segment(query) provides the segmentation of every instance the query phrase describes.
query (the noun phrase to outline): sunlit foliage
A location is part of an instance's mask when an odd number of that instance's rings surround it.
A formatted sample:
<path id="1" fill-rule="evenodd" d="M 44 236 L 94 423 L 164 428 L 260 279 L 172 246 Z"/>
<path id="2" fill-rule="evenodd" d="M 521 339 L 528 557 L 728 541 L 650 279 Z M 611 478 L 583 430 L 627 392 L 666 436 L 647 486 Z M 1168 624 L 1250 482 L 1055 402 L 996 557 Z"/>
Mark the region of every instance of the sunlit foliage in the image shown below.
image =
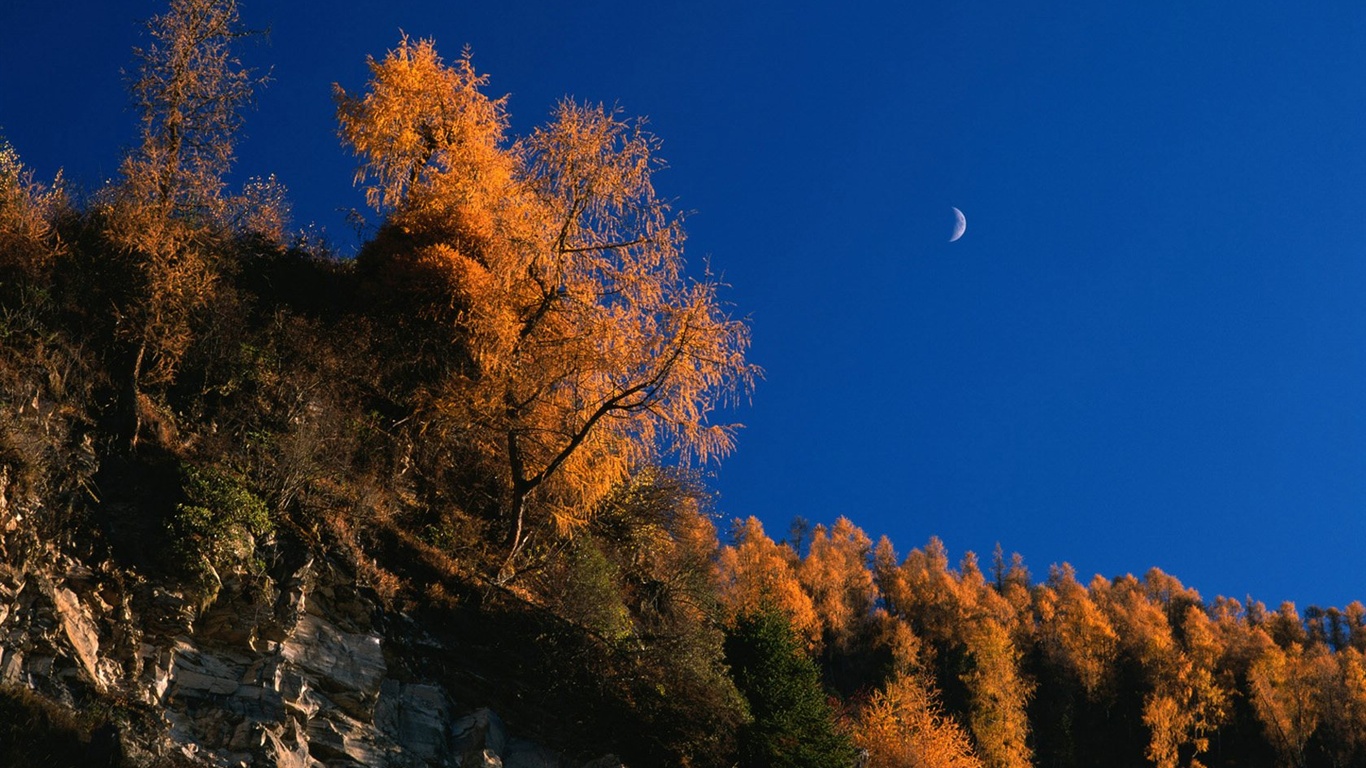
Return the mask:
<path id="1" fill-rule="evenodd" d="M 468 54 L 452 67 L 440 60 L 431 42 L 404 40 L 380 62 L 372 61 L 368 93 L 358 97 L 337 89 L 343 138 L 363 160 L 356 179 L 373 183 L 366 190 L 372 204 L 388 214 L 388 233 L 361 257 L 376 273 L 421 273 L 440 287 L 416 297 L 410 309 L 445 321 L 459 357 L 425 388 L 424 403 L 442 432 L 502 467 L 510 552 L 501 573 L 508 578 L 529 535 L 565 533 L 582 525 L 606 493 L 658 456 L 707 461 L 730 452 L 734 428 L 709 423 L 709 414 L 748 389 L 758 371 L 744 359 L 749 340 L 746 324 L 725 315 L 712 280 L 694 281 L 683 271 L 681 222 L 653 189 L 657 142 L 638 121 L 629 122 L 602 106 L 563 101 L 549 124 L 514 144 L 507 139 L 504 102 L 485 96 Z"/>
<path id="2" fill-rule="evenodd" d="M 859 713 L 855 731 L 855 743 L 866 755 L 865 768 L 980 768 L 983 764 L 973 753 L 967 734 L 956 722 L 944 714 L 928 683 L 916 675 L 898 675 L 872 696 Z"/>
<path id="3" fill-rule="evenodd" d="M 841 516 L 828 531 L 824 526 L 818 524 L 812 532 L 808 553 L 797 570 L 799 579 L 813 600 L 813 606 L 822 629 L 824 642 L 839 649 L 847 649 L 868 619 L 877 598 L 876 588 L 869 566 L 871 539 L 847 518 Z"/>
<path id="4" fill-rule="evenodd" d="M 819 646 L 821 626 L 814 603 L 797 578 L 798 557 L 788 545 L 776 543 L 765 534 L 762 524 L 757 518 L 752 517 L 737 522 L 732 534 L 733 543 L 722 548 L 718 558 L 719 596 L 726 615 L 732 622 L 744 616 L 768 609 L 779 611 L 786 619 L 793 633 L 811 650 Z"/>
<path id="5" fill-rule="evenodd" d="M 51 185 L 37 182 L 31 169 L 26 167 L 14 147 L 0 133 L 0 284 L 9 290 L 16 281 L 32 284 L 44 284 L 50 275 L 52 262 L 62 249 L 60 242 L 55 239 L 54 222 L 68 204 L 60 175 Z"/>
<path id="6" fill-rule="evenodd" d="M 223 250 L 214 244 L 226 234 L 228 201 L 224 193 L 225 177 L 233 161 L 242 108 L 248 104 L 258 80 L 238 60 L 232 45 L 243 33 L 235 0 L 172 0 L 167 11 L 147 23 L 148 44 L 134 51 L 139 62 L 129 85 L 141 118 L 140 143 L 127 154 L 122 165 L 123 185 L 109 192 L 103 216 L 119 262 L 131 283 L 126 295 L 117 297 L 116 331 L 129 348 L 128 391 L 123 403 L 131 422 L 127 437 L 136 447 L 146 414 L 156 406 L 144 397 L 144 386 L 169 386 L 195 338 L 197 320 L 218 293 L 224 268 Z"/>

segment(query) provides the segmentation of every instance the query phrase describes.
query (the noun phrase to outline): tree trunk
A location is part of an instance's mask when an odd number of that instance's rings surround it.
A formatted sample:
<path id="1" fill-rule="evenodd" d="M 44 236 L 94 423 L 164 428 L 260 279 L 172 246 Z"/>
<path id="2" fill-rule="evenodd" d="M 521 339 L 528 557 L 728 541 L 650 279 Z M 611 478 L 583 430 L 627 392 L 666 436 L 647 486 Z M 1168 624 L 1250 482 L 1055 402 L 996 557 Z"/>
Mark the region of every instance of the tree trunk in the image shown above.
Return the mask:
<path id="1" fill-rule="evenodd" d="M 139 401 L 140 397 L 140 380 L 147 347 L 147 340 L 145 332 L 140 341 L 129 380 L 128 405 L 130 412 L 130 432 L 128 442 L 130 453 L 137 450 L 142 423 Z"/>
<path id="2" fill-rule="evenodd" d="M 524 520 L 526 500 L 526 490 L 514 487 L 510 507 L 511 516 L 514 522 L 508 554 L 496 576 L 496 582 L 501 585 L 508 583 L 515 577 L 515 572 L 514 562 L 525 542 L 524 533 Z"/>

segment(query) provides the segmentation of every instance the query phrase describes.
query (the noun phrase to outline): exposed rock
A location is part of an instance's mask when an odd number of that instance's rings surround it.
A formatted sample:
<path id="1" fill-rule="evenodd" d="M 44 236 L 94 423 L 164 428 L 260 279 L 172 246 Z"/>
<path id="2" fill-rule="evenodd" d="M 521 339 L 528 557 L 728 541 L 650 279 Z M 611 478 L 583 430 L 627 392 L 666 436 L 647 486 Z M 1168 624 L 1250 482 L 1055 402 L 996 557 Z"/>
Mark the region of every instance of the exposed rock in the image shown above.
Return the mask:
<path id="1" fill-rule="evenodd" d="M 385 753 L 375 742 L 378 732 L 373 728 L 339 713 L 330 713 L 328 717 L 313 718 L 307 725 L 311 753 L 325 760 L 330 768 L 338 764 L 336 758 L 352 761 L 362 766 L 376 766 L 385 764 Z"/>
<path id="2" fill-rule="evenodd" d="M 282 646 L 282 655 L 285 660 L 314 675 L 324 690 L 355 694 L 347 698 L 357 699 L 355 708 L 362 711 L 367 701 L 372 704 L 379 691 L 386 669 L 379 636 L 372 633 L 363 634 L 343 632 L 323 618 L 306 613 L 302 615 Z"/>
<path id="3" fill-rule="evenodd" d="M 486 708 L 481 708 L 455 722 L 451 729 L 453 753 L 459 757 L 462 766 L 479 766 L 485 768 L 490 765 L 502 766 L 500 755 L 507 750 L 507 736 L 503 722 L 494 711 Z"/>
<path id="4" fill-rule="evenodd" d="M 393 737 L 403 751 L 423 760 L 436 761 L 450 754 L 452 729 L 447 698 L 444 691 L 438 686 L 422 684 L 403 684 L 393 680 L 385 680 L 375 714 L 375 725 Z"/>
<path id="5" fill-rule="evenodd" d="M 498 714 L 471 701 L 459 708 L 444 688 L 429 680 L 395 679 L 421 668 L 419 662 L 402 661 L 393 670 L 387 662 L 379 608 L 333 569 L 309 561 L 265 595 L 272 604 L 246 606 L 244 597 L 227 588 L 220 596 L 236 613 L 219 604 L 200 617 L 185 597 L 162 588 L 140 586 L 136 594 L 69 561 L 36 573 L 0 572 L 0 682 L 23 685 L 70 707 L 93 692 L 144 706 L 137 730 L 120 732 L 111 721 L 100 733 L 97 759 L 121 755 L 125 765 L 148 765 L 171 756 L 196 765 L 286 768 L 576 768 L 577 764 L 542 746 L 510 736 Z M 423 652 L 449 658 L 460 653 L 427 636 Z M 590 763 L 588 768 L 620 768 L 620 762 L 609 756 Z M 410 634 L 411 621 L 388 624 Z"/>
<path id="6" fill-rule="evenodd" d="M 15 685 L 22 682 L 23 668 L 23 653 L 17 649 L 11 648 L 0 655 L 0 683 Z"/>
<path id="7" fill-rule="evenodd" d="M 309 752 L 307 739 L 300 731 L 297 722 L 290 720 L 286 725 L 276 729 L 264 729 L 263 734 L 266 741 L 264 753 L 267 760 L 272 762 L 278 768 L 322 768 L 323 764 L 312 758 Z"/>
<path id="8" fill-rule="evenodd" d="M 59 587 L 52 587 L 51 596 L 65 636 L 91 682 L 100 685 L 102 681 L 99 669 L 99 636 L 91 618 L 71 590 Z"/>
<path id="9" fill-rule="evenodd" d="M 183 639 L 172 647 L 172 665 L 170 677 L 175 687 L 172 695 L 184 697 L 199 697 L 213 695 L 231 695 L 237 691 L 243 670 L 228 664 L 218 657 L 203 653 Z"/>

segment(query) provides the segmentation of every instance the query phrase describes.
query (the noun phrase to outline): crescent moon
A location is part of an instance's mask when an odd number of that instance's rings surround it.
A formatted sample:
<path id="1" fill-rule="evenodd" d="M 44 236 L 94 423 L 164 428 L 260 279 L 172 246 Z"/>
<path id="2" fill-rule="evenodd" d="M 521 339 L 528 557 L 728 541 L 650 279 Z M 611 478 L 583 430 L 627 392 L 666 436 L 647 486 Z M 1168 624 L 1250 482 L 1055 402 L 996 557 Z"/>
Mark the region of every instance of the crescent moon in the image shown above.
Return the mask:
<path id="1" fill-rule="evenodd" d="M 948 242 L 954 242 L 961 238 L 966 230 L 966 219 L 961 210 L 953 206 L 952 210 L 955 216 L 955 221 L 952 235 Z"/>

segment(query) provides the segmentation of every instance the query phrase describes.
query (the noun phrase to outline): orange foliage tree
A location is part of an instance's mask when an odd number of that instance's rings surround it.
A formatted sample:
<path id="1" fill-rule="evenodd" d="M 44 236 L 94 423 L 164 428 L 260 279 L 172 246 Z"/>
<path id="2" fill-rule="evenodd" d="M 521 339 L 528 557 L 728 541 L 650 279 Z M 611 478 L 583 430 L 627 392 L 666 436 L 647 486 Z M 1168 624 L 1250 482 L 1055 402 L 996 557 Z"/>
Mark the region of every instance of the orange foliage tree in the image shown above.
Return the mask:
<path id="1" fill-rule="evenodd" d="M 719 595 L 724 614 L 731 623 L 741 617 L 775 609 L 784 615 L 796 636 L 801 639 L 809 651 L 819 646 L 821 632 L 821 624 L 814 604 L 797 577 L 797 555 L 788 545 L 776 543 L 766 535 L 760 521 L 752 516 L 744 521 L 736 521 L 732 544 L 722 547 L 718 556 Z"/>
<path id="2" fill-rule="evenodd" d="M 802 561 L 797 571 L 800 580 L 812 598 L 823 632 L 825 642 L 843 650 L 849 647 L 859 628 L 869 622 L 877 593 L 869 563 L 872 545 L 867 535 L 847 518 L 842 515 L 828 531 L 822 524 L 815 527 L 807 555 Z"/>
<path id="3" fill-rule="evenodd" d="M 1012 604 L 993 587 L 988 585 L 971 552 L 963 561 L 961 575 L 949 569 L 947 552 L 941 540 L 932 538 L 924 550 L 914 549 L 898 567 L 889 541 L 881 541 L 873 554 L 877 582 L 891 613 L 911 623 L 915 633 L 923 637 L 934 650 L 941 685 L 960 684 L 966 688 L 969 725 L 978 757 L 991 768 L 1021 768 L 1031 763 L 1026 706 L 1033 688 L 1020 672 L 1021 651 L 1012 640 L 1009 628 L 1014 620 Z M 952 662 L 953 657 L 962 657 L 962 666 Z"/>
<path id="4" fill-rule="evenodd" d="M 1273 645 L 1252 665 L 1248 681 L 1253 705 L 1267 737 L 1276 751 L 1280 765 L 1295 767 L 1307 765 L 1307 745 L 1320 723 L 1323 713 L 1320 692 L 1332 661 L 1321 646 L 1307 649 L 1297 643 L 1284 649 Z"/>
<path id="5" fill-rule="evenodd" d="M 1035 606 L 1040 619 L 1040 638 L 1042 649 L 1051 663 L 1073 674 L 1090 700 L 1099 704 L 1108 690 L 1117 651 L 1118 637 L 1106 617 L 1091 599 L 1085 587 L 1076 580 L 1074 570 L 1068 563 L 1051 569 L 1048 582 L 1037 590 Z"/>
<path id="6" fill-rule="evenodd" d="M 24 165 L 15 149 L 0 134 L 0 281 L 9 282 L 11 273 L 30 278 L 40 277 L 48 270 L 54 249 L 52 221 L 66 202 L 60 175 L 51 186 L 35 183 L 32 171 Z"/>
<path id="7" fill-rule="evenodd" d="M 1225 650 L 1219 626 L 1211 622 L 1197 593 L 1182 586 L 1178 580 L 1154 568 L 1140 581 L 1129 574 L 1108 584 L 1098 581 L 1092 588 L 1092 599 L 1100 606 L 1120 639 L 1119 654 L 1141 669 L 1145 689 L 1141 717 L 1150 734 L 1146 757 L 1161 768 L 1176 768 L 1183 754 L 1191 754 L 1189 765 L 1199 766 L 1198 757 L 1210 749 L 1209 735 L 1223 724 L 1229 712 L 1231 682 L 1216 674 L 1215 667 Z"/>
<path id="8" fill-rule="evenodd" d="M 974 755 L 969 738 L 960 725 L 942 712 L 929 683 L 918 675 L 897 675 L 871 697 L 858 714 L 854 730 L 856 746 L 865 752 L 865 768 L 982 768 L 983 762 Z"/>
<path id="9" fill-rule="evenodd" d="M 126 157 L 121 168 L 124 181 L 109 210 L 110 236 L 119 245 L 139 286 L 118 311 L 118 333 L 133 345 L 128 404 L 132 414 L 131 442 L 135 447 L 140 429 L 140 400 L 143 383 L 169 384 L 180 362 L 192 342 L 195 318 L 214 295 L 220 271 L 212 240 L 228 209 L 223 180 L 234 158 L 234 135 L 240 124 L 240 110 L 250 101 L 256 80 L 234 55 L 232 45 L 242 34 L 236 0 L 171 0 L 167 12 L 148 21 L 149 45 L 134 50 L 140 63 L 130 86 L 142 118 L 141 141 Z"/>
<path id="10" fill-rule="evenodd" d="M 759 370 L 745 360 L 749 328 L 724 312 L 715 280 L 691 280 L 684 271 L 682 223 L 653 189 L 657 142 L 639 123 L 601 106 L 563 101 L 549 124 L 518 142 L 508 142 L 505 103 L 482 94 L 487 79 L 475 73 L 467 53 L 454 67 L 443 62 L 431 42 L 405 39 L 381 61 L 371 60 L 368 92 L 358 97 L 337 89 L 342 139 L 362 158 L 357 181 L 366 182 L 369 201 L 388 215 L 389 247 L 372 250 L 381 270 L 416 270 L 440 283 L 433 307 L 413 307 L 445 319 L 461 356 L 429 390 L 425 403 L 446 432 L 502 469 L 509 553 L 500 574 L 510 578 L 529 535 L 545 523 L 562 532 L 582 525 L 600 500 L 636 468 L 666 456 L 703 462 L 730 452 L 734 427 L 709 423 L 710 414 L 749 389 Z"/>

